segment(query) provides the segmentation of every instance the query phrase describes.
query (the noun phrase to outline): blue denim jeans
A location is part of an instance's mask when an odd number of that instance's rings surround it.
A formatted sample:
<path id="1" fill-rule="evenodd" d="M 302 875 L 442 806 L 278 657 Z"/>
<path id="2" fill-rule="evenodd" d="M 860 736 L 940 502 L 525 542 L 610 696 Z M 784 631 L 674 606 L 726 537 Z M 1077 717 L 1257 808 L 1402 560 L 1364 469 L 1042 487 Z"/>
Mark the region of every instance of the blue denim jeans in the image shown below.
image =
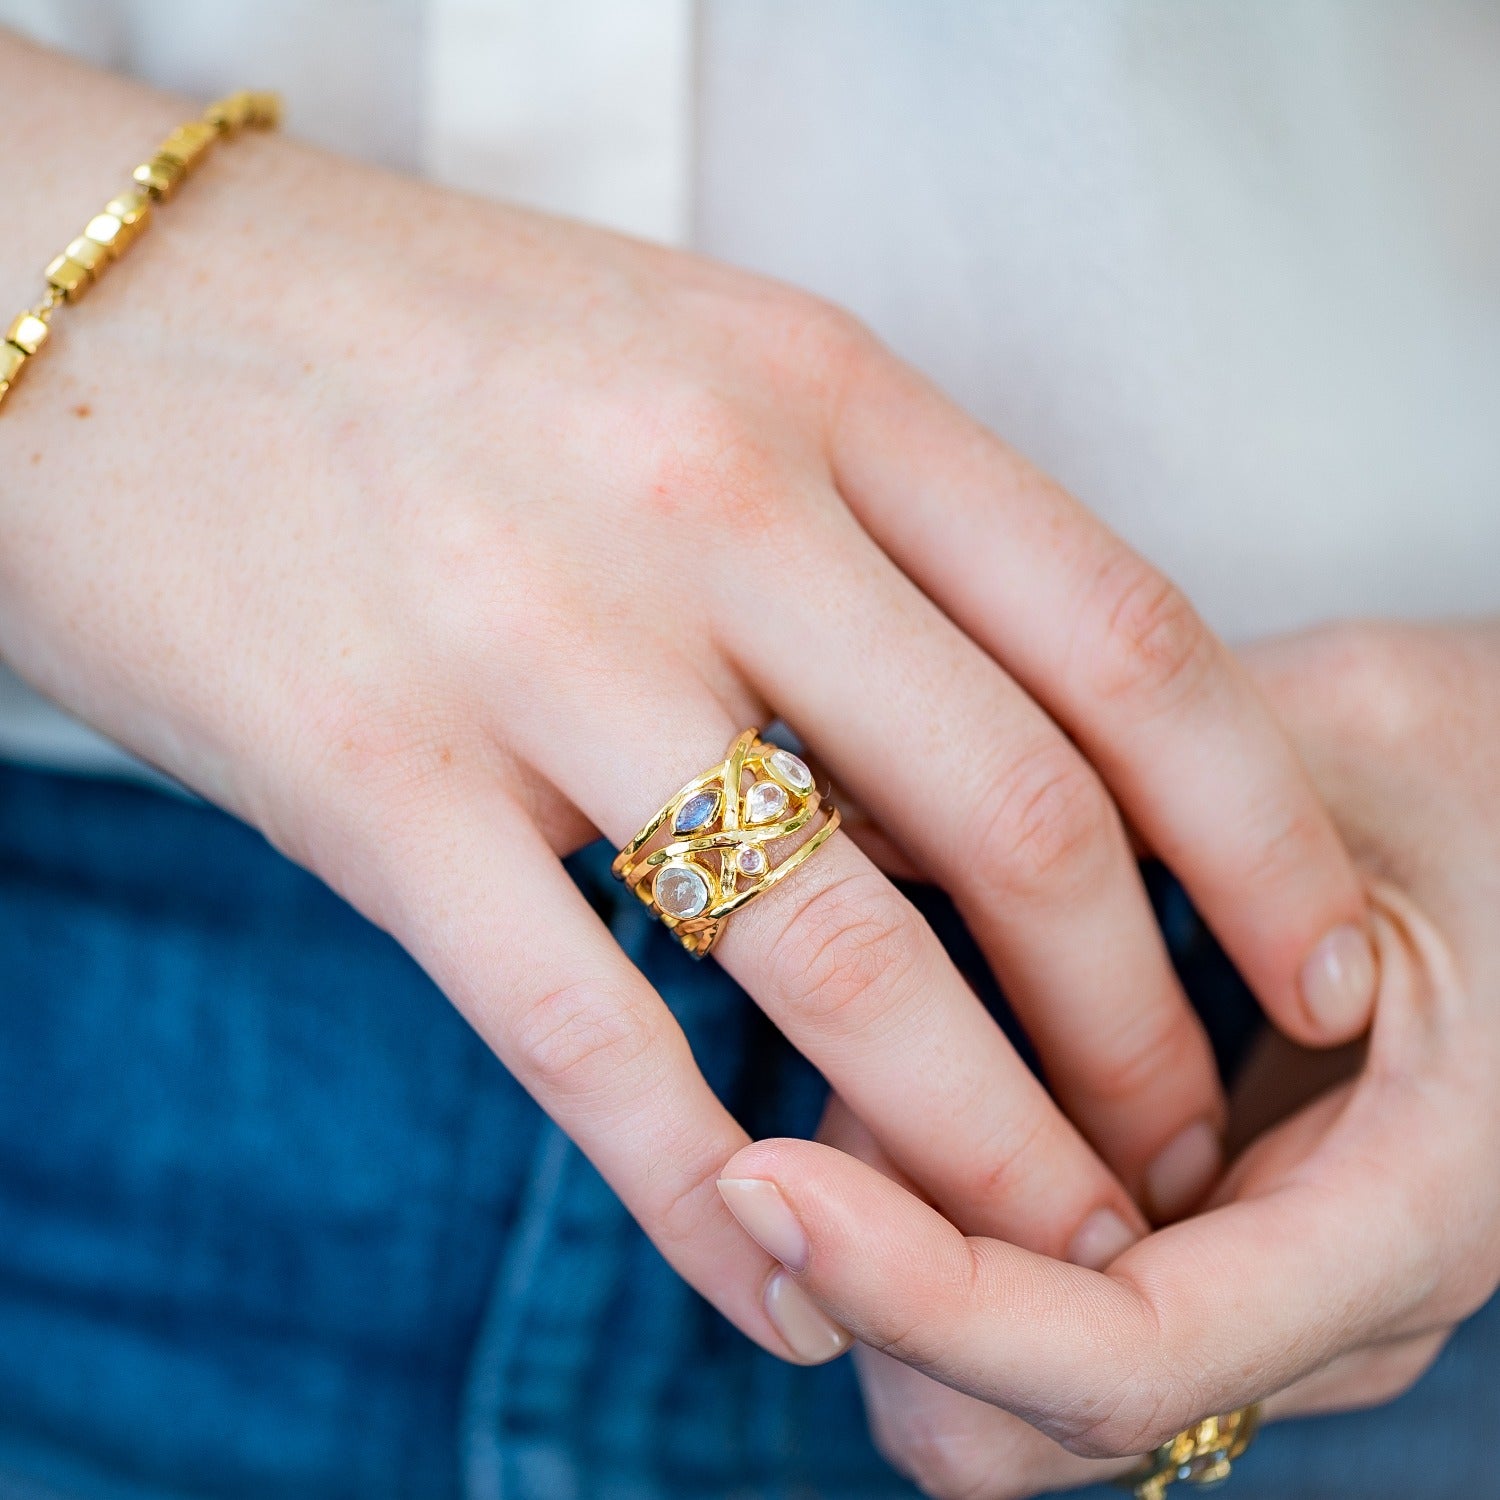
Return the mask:
<path id="1" fill-rule="evenodd" d="M 134 1500 L 198 1497 L 531 1500 L 893 1500 L 916 1493 L 873 1453 L 849 1361 L 812 1371 L 787 1367 L 754 1348 L 672 1275 L 575 1148 L 545 1119 L 397 946 L 242 826 L 208 808 L 139 787 L 0 768 L 0 947 L 5 1008 L 0 1038 L 0 1496 Z M 1387 1411 L 1273 1428 L 1239 1468 L 1233 1490 L 1245 1500 L 1500 1494 L 1487 1449 L 1500 1415 L 1500 1321 L 1493 1308 L 1473 1320 L 1418 1389 Z M 680 1018 L 709 1080 L 754 1134 L 809 1132 L 821 1107 L 820 1083 L 714 964 L 693 965 L 611 881 L 597 849 L 573 861 L 576 878 Z M 1242 989 L 1174 887 L 1156 878 L 1153 891 L 1177 959 L 1228 1063 L 1254 1022 Z M 998 1005 L 972 948 L 939 897 L 921 895 L 961 962 Z"/>

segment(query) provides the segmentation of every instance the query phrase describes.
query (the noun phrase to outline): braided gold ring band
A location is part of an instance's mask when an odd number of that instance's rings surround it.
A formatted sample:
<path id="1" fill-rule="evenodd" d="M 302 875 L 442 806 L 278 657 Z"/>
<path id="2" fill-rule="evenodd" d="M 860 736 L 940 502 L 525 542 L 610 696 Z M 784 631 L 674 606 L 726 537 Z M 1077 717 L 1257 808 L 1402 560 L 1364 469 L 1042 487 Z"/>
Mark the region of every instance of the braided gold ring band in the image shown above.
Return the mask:
<path id="1" fill-rule="evenodd" d="M 1259 1405 L 1251 1405 L 1224 1415 L 1207 1417 L 1154 1450 L 1141 1465 L 1118 1482 L 1120 1487 L 1132 1491 L 1137 1500 L 1162 1500 L 1169 1486 L 1178 1481 L 1200 1487 L 1213 1486 L 1229 1478 L 1233 1463 L 1249 1448 L 1258 1428 L 1261 1414 Z"/>
<path id="2" fill-rule="evenodd" d="M 821 796 L 810 770 L 797 755 L 761 740 L 753 727 L 736 736 L 723 761 L 681 788 L 616 856 L 612 868 L 691 953 L 700 958 L 710 950 L 731 915 L 786 878 L 815 854 L 839 826 L 840 813 Z M 779 841 L 796 839 L 811 827 L 811 834 L 784 853 Z"/>

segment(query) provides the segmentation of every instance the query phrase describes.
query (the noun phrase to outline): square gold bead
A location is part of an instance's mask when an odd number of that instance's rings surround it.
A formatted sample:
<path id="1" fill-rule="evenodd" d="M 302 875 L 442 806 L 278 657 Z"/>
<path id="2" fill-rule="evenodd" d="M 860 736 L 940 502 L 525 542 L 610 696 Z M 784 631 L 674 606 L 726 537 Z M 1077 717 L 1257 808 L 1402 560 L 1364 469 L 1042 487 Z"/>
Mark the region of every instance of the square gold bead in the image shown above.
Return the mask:
<path id="1" fill-rule="evenodd" d="M 139 189 L 130 189 L 118 195 L 106 204 L 104 212 L 119 219 L 126 229 L 144 227 L 151 215 L 151 198 L 146 191 Z"/>
<path id="2" fill-rule="evenodd" d="M 7 342 L 18 347 L 28 355 L 35 354 L 50 334 L 50 328 L 46 322 L 32 313 L 27 312 L 20 315 L 12 323 L 6 335 Z"/>
<path id="3" fill-rule="evenodd" d="M 161 145 L 158 154 L 176 161 L 186 169 L 190 169 L 217 138 L 218 132 L 208 123 L 193 122 L 181 126 L 174 130 Z"/>
<path id="4" fill-rule="evenodd" d="M 253 111 L 253 97 L 248 91 L 240 91 L 212 104 L 205 110 L 204 121 L 221 133 L 229 133 L 243 128 L 251 122 Z"/>
<path id="5" fill-rule="evenodd" d="M 48 265 L 44 274 L 48 282 L 68 301 L 75 301 L 82 297 L 93 281 L 93 274 L 87 267 L 64 254 L 59 256 Z"/>
<path id="6" fill-rule="evenodd" d="M 8 384 L 14 381 L 29 357 L 26 351 L 8 342 L 0 344 L 0 384 Z"/>
<path id="7" fill-rule="evenodd" d="M 63 253 L 65 257 L 84 266 L 92 273 L 97 274 L 110 258 L 108 248 L 84 235 L 67 244 Z"/>
<path id="8" fill-rule="evenodd" d="M 133 179 L 157 199 L 169 198 L 186 175 L 181 164 L 171 158 L 157 154 L 149 161 L 136 167 L 132 174 Z"/>
<path id="9" fill-rule="evenodd" d="M 252 91 L 249 96 L 250 125 L 262 128 L 275 128 L 282 122 L 282 100 L 280 95 L 273 91 Z"/>
<path id="10" fill-rule="evenodd" d="M 107 212 L 96 215 L 85 227 L 84 237 L 103 248 L 112 259 L 118 255 L 129 241 L 131 235 L 121 219 Z"/>

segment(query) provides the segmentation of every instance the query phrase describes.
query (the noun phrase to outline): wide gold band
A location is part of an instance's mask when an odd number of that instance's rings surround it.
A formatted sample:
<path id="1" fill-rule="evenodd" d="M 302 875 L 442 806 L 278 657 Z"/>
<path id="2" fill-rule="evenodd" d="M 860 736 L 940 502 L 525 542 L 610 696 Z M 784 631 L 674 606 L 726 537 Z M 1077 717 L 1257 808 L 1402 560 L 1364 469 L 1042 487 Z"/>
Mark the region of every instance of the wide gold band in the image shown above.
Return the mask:
<path id="1" fill-rule="evenodd" d="M 735 737 L 724 760 L 680 789 L 617 855 L 612 868 L 691 953 L 700 957 L 711 949 L 728 917 L 796 871 L 831 837 L 841 821 L 837 809 L 823 799 L 807 766 L 795 754 L 761 740 L 753 727 Z M 811 826 L 814 831 L 777 860 L 777 842 L 796 838 Z"/>
<path id="2" fill-rule="evenodd" d="M 1142 1465 L 1119 1481 L 1120 1487 L 1132 1490 L 1136 1500 L 1162 1500 L 1169 1486 L 1178 1481 L 1199 1487 L 1218 1484 L 1230 1476 L 1232 1465 L 1248 1448 L 1258 1429 L 1261 1414 L 1259 1405 L 1251 1405 L 1224 1415 L 1209 1416 L 1160 1446 L 1143 1461 Z"/>

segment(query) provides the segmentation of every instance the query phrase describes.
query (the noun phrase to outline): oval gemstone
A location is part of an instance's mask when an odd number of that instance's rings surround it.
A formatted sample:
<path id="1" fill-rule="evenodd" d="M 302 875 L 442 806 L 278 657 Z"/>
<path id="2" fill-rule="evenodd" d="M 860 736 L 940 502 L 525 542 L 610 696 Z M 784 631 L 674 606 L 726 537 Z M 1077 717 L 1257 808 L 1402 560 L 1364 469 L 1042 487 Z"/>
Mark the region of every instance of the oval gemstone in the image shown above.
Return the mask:
<path id="1" fill-rule="evenodd" d="M 751 787 L 745 798 L 746 821 L 751 824 L 761 824 L 777 820 L 786 809 L 788 802 L 786 790 L 774 781 L 759 781 Z"/>
<path id="2" fill-rule="evenodd" d="M 737 851 L 736 864 L 740 873 L 751 878 L 757 878 L 765 872 L 768 864 L 768 859 L 763 849 L 754 845 L 744 845 Z"/>
<path id="3" fill-rule="evenodd" d="M 809 768 L 801 758 L 787 750 L 779 749 L 768 756 L 766 762 L 767 768 L 781 781 L 793 790 L 803 794 L 813 787 L 813 777 Z"/>
<path id="4" fill-rule="evenodd" d="M 653 894 L 657 904 L 665 912 L 680 918 L 689 918 L 699 915 L 707 906 L 709 899 L 709 889 L 707 881 L 701 872 L 687 865 L 665 865 L 654 877 Z"/>
<path id="5" fill-rule="evenodd" d="M 687 833 L 703 828 L 713 820 L 719 806 L 720 794 L 713 790 L 703 790 L 686 799 L 677 810 L 673 823 L 674 832 Z"/>

